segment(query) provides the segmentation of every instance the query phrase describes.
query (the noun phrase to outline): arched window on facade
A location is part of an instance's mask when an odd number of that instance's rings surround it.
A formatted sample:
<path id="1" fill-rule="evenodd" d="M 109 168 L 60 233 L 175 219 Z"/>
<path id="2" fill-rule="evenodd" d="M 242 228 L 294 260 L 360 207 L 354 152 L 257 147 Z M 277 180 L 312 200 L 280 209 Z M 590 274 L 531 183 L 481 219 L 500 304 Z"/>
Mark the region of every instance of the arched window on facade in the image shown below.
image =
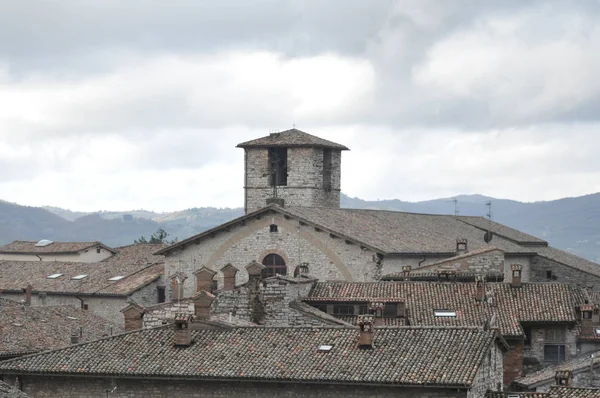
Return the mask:
<path id="1" fill-rule="evenodd" d="M 262 264 L 266 267 L 263 271 L 263 276 L 268 277 L 275 276 L 276 274 L 287 275 L 287 267 L 284 259 L 280 256 L 276 254 L 269 254 L 263 259 Z"/>

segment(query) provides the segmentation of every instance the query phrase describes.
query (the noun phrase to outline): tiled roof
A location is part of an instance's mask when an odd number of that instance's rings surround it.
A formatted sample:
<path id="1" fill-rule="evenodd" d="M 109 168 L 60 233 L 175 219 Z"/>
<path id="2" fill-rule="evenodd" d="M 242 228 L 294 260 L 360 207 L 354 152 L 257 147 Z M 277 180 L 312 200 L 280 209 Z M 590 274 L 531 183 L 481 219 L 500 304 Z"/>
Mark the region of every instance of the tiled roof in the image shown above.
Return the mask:
<path id="1" fill-rule="evenodd" d="M 548 393 L 534 392 L 498 392 L 488 391 L 485 396 L 485 398 L 513 398 L 511 397 L 518 398 L 548 398 Z"/>
<path id="2" fill-rule="evenodd" d="M 276 205 L 269 205 L 259 210 L 174 244 L 157 253 L 167 254 L 190 243 L 210 238 L 215 233 L 225 230 L 257 215 L 271 211 L 275 211 L 319 228 L 341 238 L 364 246 L 386 255 L 425 255 L 443 257 L 453 256 L 456 252 L 456 239 L 467 239 L 470 251 L 475 251 L 491 247 L 483 239 L 485 231 L 473 224 L 489 222 L 483 218 L 469 217 L 469 224 L 454 216 L 409 213 L 380 210 L 350 209 L 335 209 L 311 207 L 288 207 L 282 208 Z M 534 247 L 529 241 L 533 238 L 524 238 L 519 231 L 497 224 L 498 228 L 507 238 L 499 234 L 493 238 L 493 246 L 504 251 L 507 256 L 514 255 L 534 256 L 539 253 L 574 268 L 600 276 L 600 265 L 553 248 L 546 247 L 544 241 L 538 242 Z M 524 239 L 523 243 L 516 243 L 516 238 Z"/>
<path id="3" fill-rule="evenodd" d="M 0 380 L 0 398 L 26 398 L 30 397 L 30 396 L 12 387 L 4 382 Z"/>
<path id="4" fill-rule="evenodd" d="M 535 249 L 539 256 L 544 257 L 576 269 L 578 269 L 593 275 L 600 275 L 600 264 L 593 262 L 564 251 L 551 247 L 541 247 Z"/>
<path id="5" fill-rule="evenodd" d="M 513 382 L 517 385 L 528 388 L 534 388 L 539 385 L 551 384 L 554 383 L 554 379 L 557 371 L 569 370 L 575 373 L 588 370 L 592 361 L 596 367 L 600 360 L 600 351 L 595 351 L 597 352 L 588 353 L 578 356 L 558 365 L 550 366 L 517 379 Z M 594 358 L 590 357 L 594 354 Z"/>
<path id="6" fill-rule="evenodd" d="M 577 388 L 573 387 L 553 386 L 548 394 L 548 398 L 600 398 L 600 389 L 596 388 Z"/>
<path id="7" fill-rule="evenodd" d="M 542 246 L 547 245 L 547 242 L 541 239 L 506 226 L 489 220 L 483 217 L 475 216 L 458 216 L 457 219 L 468 224 L 476 227 L 483 231 L 487 231 L 490 227 L 494 235 L 506 238 L 516 243 L 527 245 L 540 245 Z M 495 240 L 495 236 L 492 241 L 493 243 Z"/>
<path id="8" fill-rule="evenodd" d="M 111 330 L 110 322 L 88 311 L 69 306 L 32 307 L 2 299 L 0 305 L 0 357 L 14 356 L 22 354 L 59 348 L 70 345 L 71 332 L 81 330 L 81 342 L 95 340 L 110 334 Z M 122 332 L 121 327 L 114 325 L 111 331 L 116 334 Z"/>
<path id="9" fill-rule="evenodd" d="M 428 281 L 432 282 L 437 281 L 442 282 L 446 281 L 467 282 L 475 282 L 477 277 L 483 277 L 485 281 L 492 282 L 502 282 L 504 279 L 504 272 L 489 272 L 484 274 L 472 271 L 459 271 L 452 275 L 447 276 L 443 274 L 439 274 L 436 270 L 426 272 L 421 272 L 411 271 L 409 277 L 405 278 L 403 272 L 398 272 L 385 275 L 381 277 L 381 280 L 386 281 L 403 281 L 407 280 L 416 281 Z"/>
<path id="10" fill-rule="evenodd" d="M 42 253 L 49 254 L 49 253 L 56 254 L 74 254 L 83 251 L 92 247 L 100 246 L 112 252 L 115 250 L 106 246 L 100 242 L 53 242 L 46 246 L 40 247 L 34 246 L 39 242 L 27 241 L 15 241 L 11 243 L 0 247 L 0 253 L 29 254 L 38 254 Z"/>
<path id="11" fill-rule="evenodd" d="M 112 377 L 156 377 L 231 380 L 360 384 L 438 386 L 457 388 L 472 386 L 478 370 L 497 337 L 496 333 L 475 328 L 388 328 L 375 331 L 374 349 L 358 349 L 358 329 L 342 328 L 238 328 L 230 330 L 191 330 L 192 344 L 184 349 L 173 345 L 175 331 L 170 326 L 136 331 L 89 343 L 7 361 L 0 363 L 0 370 L 12 373 L 39 373 L 59 375 L 98 375 Z M 331 345 L 330 351 L 319 351 L 319 345 Z"/>
<path id="12" fill-rule="evenodd" d="M 164 256 L 160 255 L 155 255 L 156 252 L 169 246 L 165 244 L 134 244 L 115 248 L 116 254 L 102 261 L 103 263 L 135 265 L 144 265 L 155 264 L 164 262 Z"/>
<path id="13" fill-rule="evenodd" d="M 327 324 L 332 325 L 337 325 L 341 326 L 350 327 L 356 326 L 356 320 L 352 320 L 349 323 L 348 320 L 337 317 L 332 316 L 324 312 L 319 310 L 314 307 L 300 301 L 294 301 L 290 303 L 290 308 L 294 309 L 303 313 L 310 317 L 315 318 Z"/>
<path id="14" fill-rule="evenodd" d="M 294 128 L 289 130 L 284 131 L 277 133 L 273 133 L 267 136 L 242 143 L 238 144 L 237 147 L 242 148 L 253 148 L 276 147 L 317 147 L 344 150 L 348 150 L 348 148 L 342 145 L 314 136 Z"/>
<path id="15" fill-rule="evenodd" d="M 405 320 L 406 319 L 402 318 L 382 317 L 383 324 L 378 327 L 395 327 L 406 326 Z M 337 318 L 343 321 L 348 324 L 353 325 L 357 325 L 359 317 L 357 316 L 338 316 Z"/>
<path id="16" fill-rule="evenodd" d="M 0 289 L 9 292 L 20 292 L 30 283 L 35 293 L 40 292 L 68 294 L 91 294 L 128 295 L 160 277 L 164 270 L 164 264 L 148 265 L 109 263 L 52 262 L 6 261 L 0 261 L 0 268 L 4 271 L 0 275 Z M 109 278 L 124 276 L 121 280 L 109 281 Z M 47 278 L 54 274 L 63 274 L 55 278 Z M 81 279 L 71 279 L 81 275 L 88 275 Z"/>
<path id="17" fill-rule="evenodd" d="M 500 283 L 485 283 L 486 296 L 491 297 L 491 305 L 476 301 L 476 283 L 460 283 L 414 282 L 317 282 L 306 301 L 310 303 L 341 302 L 368 302 L 385 300 L 390 301 L 405 301 L 408 321 L 412 326 L 447 325 L 461 325 L 480 326 L 495 313 L 498 328 L 503 336 L 523 336 L 523 331 L 519 322 L 544 323 L 564 322 L 575 323 L 577 320 L 575 308 L 579 303 L 579 288 L 565 284 L 553 283 L 525 283 L 519 288 L 513 288 L 510 284 Z M 433 310 L 456 310 L 456 317 L 436 317 Z"/>

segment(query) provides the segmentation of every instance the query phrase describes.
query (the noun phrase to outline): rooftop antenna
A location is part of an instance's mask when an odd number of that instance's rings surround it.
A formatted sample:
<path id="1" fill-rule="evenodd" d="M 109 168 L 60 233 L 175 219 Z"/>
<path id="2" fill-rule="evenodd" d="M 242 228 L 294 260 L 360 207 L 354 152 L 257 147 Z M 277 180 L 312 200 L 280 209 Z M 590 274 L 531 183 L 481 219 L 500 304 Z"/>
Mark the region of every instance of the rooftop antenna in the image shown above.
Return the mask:
<path id="1" fill-rule="evenodd" d="M 488 211 L 487 215 L 488 219 L 488 230 L 485 234 L 484 236 L 484 240 L 486 243 L 490 243 L 493 237 L 492 230 L 492 214 L 493 216 L 492 209 L 492 201 L 490 200 L 486 202 L 486 206 L 488 207 Z"/>
<path id="2" fill-rule="evenodd" d="M 455 217 L 459 215 L 459 211 L 458 200 L 457 198 L 453 198 L 445 201 L 450 201 L 454 203 L 454 215 Z"/>

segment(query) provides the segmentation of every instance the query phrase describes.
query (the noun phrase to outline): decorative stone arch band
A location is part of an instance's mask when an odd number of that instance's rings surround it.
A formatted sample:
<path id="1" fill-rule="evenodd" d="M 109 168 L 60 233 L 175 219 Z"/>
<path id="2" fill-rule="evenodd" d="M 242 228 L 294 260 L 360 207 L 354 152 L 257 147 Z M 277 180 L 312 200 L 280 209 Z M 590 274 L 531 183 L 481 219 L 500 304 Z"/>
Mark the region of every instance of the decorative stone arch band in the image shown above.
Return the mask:
<path id="1" fill-rule="evenodd" d="M 264 228 L 268 228 L 272 223 L 270 217 L 264 217 L 245 226 L 243 231 L 239 231 L 221 245 L 208 260 L 208 264 L 217 264 L 222 255 L 242 240 L 250 236 L 254 233 Z M 320 240 L 300 227 L 299 231 L 300 236 L 310 243 L 325 255 L 344 277 L 346 281 L 352 282 L 354 279 L 348 269 L 334 251 L 321 242 Z M 282 217 L 278 217 L 277 223 L 285 227 L 290 230 L 294 230 L 298 231 L 297 225 Z M 290 267 L 289 259 L 286 254 L 276 249 L 264 251 L 261 255 L 264 253 L 271 254 L 271 253 L 280 255 Z M 257 262 L 261 263 L 264 256 L 256 259 Z"/>

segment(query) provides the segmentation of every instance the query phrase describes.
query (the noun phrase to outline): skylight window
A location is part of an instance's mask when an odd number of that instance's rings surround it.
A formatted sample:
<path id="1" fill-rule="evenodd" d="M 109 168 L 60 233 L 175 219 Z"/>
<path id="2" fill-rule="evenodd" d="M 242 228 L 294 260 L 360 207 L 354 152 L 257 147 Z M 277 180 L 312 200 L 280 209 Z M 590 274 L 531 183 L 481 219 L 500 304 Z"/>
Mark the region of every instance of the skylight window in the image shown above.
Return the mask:
<path id="1" fill-rule="evenodd" d="M 85 274 L 80 274 L 82 275 L 78 275 L 71 278 L 71 279 L 76 280 L 80 280 L 85 278 L 89 275 Z"/>
<path id="2" fill-rule="evenodd" d="M 124 278 L 126 276 L 114 276 L 116 277 L 112 277 L 107 280 L 111 281 L 118 281 Z"/>
<path id="3" fill-rule="evenodd" d="M 52 274 L 46 277 L 49 279 L 54 279 L 58 278 L 64 274 L 60 273 L 54 273 L 56 274 Z"/>
<path id="4" fill-rule="evenodd" d="M 600 328 L 596 328 L 595 330 L 595 334 L 598 336 L 600 336 Z"/>
<path id="5" fill-rule="evenodd" d="M 320 345 L 318 348 L 318 350 L 324 352 L 328 352 L 332 350 L 333 346 L 331 345 Z"/>
<path id="6" fill-rule="evenodd" d="M 43 239 L 39 241 L 35 244 L 35 247 L 44 247 L 49 245 L 53 243 L 53 241 L 45 239 Z"/>
<path id="7" fill-rule="evenodd" d="M 450 310 L 436 310 L 435 309 L 434 314 L 436 317 L 455 317 L 457 316 L 456 311 Z"/>

